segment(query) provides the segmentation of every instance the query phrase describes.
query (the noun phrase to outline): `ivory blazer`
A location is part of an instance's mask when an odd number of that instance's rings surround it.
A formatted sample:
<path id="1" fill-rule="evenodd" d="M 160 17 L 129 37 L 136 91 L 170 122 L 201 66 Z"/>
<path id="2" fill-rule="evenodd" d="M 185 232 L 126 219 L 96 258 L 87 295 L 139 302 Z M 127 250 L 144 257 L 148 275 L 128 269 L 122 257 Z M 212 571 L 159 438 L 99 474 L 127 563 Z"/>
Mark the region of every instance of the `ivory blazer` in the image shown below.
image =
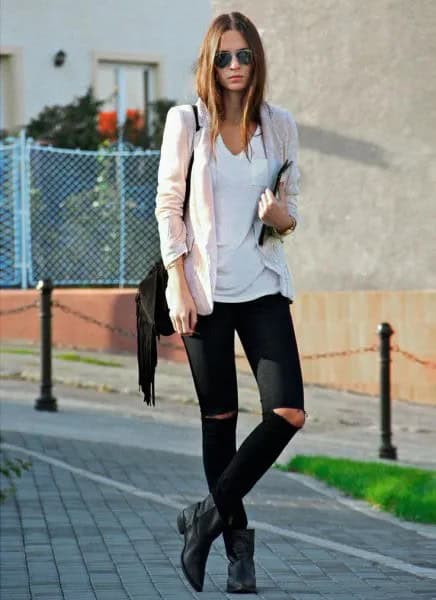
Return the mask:
<path id="1" fill-rule="evenodd" d="M 197 102 L 200 130 L 195 133 L 195 116 L 190 104 L 174 106 L 168 110 L 163 136 L 158 174 L 155 215 L 158 223 L 161 255 L 165 267 L 179 256 L 184 255 L 184 266 L 185 276 L 199 314 L 206 315 L 213 313 L 213 298 L 217 273 L 217 249 L 215 223 L 213 187 L 209 163 L 213 158 L 210 140 L 210 115 L 204 102 L 199 97 Z M 296 124 L 291 112 L 265 101 L 261 107 L 261 127 L 267 163 L 269 187 L 272 188 L 279 169 L 286 159 L 293 160 L 293 165 L 280 177 L 285 183 L 285 191 L 289 213 L 298 221 L 297 201 L 300 175 L 297 162 L 298 133 Z M 281 293 L 292 301 L 295 295 L 293 279 L 286 262 L 282 238 L 264 235 L 263 245 L 258 247 L 265 264 L 280 276 Z M 194 153 L 189 200 L 184 220 L 183 211 L 187 171 L 193 148 Z M 253 226 L 257 243 L 263 223 L 256 214 Z M 167 286 L 166 297 L 170 311 L 172 307 L 172 298 Z"/>

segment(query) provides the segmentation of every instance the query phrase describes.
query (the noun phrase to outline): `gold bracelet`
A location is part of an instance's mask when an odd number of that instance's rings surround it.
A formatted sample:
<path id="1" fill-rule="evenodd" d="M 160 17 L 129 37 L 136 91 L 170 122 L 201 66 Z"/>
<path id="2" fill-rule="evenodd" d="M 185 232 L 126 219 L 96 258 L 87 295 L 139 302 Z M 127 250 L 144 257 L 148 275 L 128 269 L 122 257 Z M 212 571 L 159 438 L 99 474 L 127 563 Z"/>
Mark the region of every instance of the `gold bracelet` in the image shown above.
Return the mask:
<path id="1" fill-rule="evenodd" d="M 287 235 L 291 233 L 295 230 L 297 223 L 295 218 L 291 215 L 288 216 L 290 216 L 292 220 L 292 224 L 282 232 L 276 231 L 278 230 L 274 228 L 276 232 L 279 236 L 283 236 Z"/>

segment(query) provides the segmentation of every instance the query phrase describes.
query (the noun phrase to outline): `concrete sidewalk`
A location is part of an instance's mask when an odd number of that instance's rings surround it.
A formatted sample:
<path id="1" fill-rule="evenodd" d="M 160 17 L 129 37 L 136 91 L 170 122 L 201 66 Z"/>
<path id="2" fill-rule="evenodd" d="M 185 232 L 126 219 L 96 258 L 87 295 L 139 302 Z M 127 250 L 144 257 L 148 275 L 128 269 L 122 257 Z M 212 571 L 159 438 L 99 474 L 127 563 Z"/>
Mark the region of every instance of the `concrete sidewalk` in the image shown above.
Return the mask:
<path id="1" fill-rule="evenodd" d="M 55 390 L 60 410 L 54 414 L 33 409 L 39 386 L 31 382 L 3 380 L 1 401 L 2 449 L 6 456 L 31 459 L 33 466 L 16 481 L 16 494 L 8 498 L 0 511 L 1 541 L 0 597 L 10 600 L 44 599 L 81 600 L 186 600 L 194 598 L 212 600 L 235 597 L 225 592 L 227 562 L 221 537 L 212 544 L 203 593 L 195 593 L 186 582 L 179 564 L 183 538 L 177 532 L 175 518 L 179 508 L 204 496 L 207 492 L 201 459 L 201 434 L 196 406 L 167 401 L 156 409 L 140 405 L 140 396 L 86 390 L 58 384 Z M 256 567 L 258 594 L 249 597 L 270 600 L 432 600 L 436 599 L 436 527 L 419 526 L 394 519 L 361 503 L 355 503 L 310 479 L 270 469 L 245 498 L 250 525 L 256 528 Z M 237 430 L 241 440 L 260 418 L 256 414 L 241 412 Z"/>
<path id="2" fill-rule="evenodd" d="M 171 362 L 159 359 L 156 372 L 156 407 L 150 407 L 145 404 L 138 389 L 136 356 L 126 354 L 120 355 L 98 352 L 76 352 L 81 356 L 116 363 L 121 366 L 100 366 L 61 360 L 55 357 L 63 350 L 53 350 L 53 394 L 57 399 L 60 407 L 64 401 L 63 394 L 58 392 L 60 382 L 68 386 L 70 400 L 73 393 L 84 388 L 89 390 L 88 394 L 80 396 L 80 402 L 122 414 L 149 417 L 159 420 L 172 419 L 174 414 L 197 424 L 199 413 L 195 391 L 188 363 Z M 296 453 L 321 454 L 377 460 L 380 443 L 380 411 L 378 398 L 312 386 L 305 386 L 305 404 L 309 417 L 300 438 L 282 456 L 283 462 Z M 417 465 L 426 468 L 436 468 L 436 407 L 398 402 L 393 402 L 392 411 L 393 444 L 398 450 L 398 462 Z M 40 377 L 39 347 L 21 344 L 19 348 L 24 348 L 35 354 L 22 355 L 8 353 L 15 345 L 2 343 L 0 375 L 6 381 L 15 379 L 38 382 Z M 238 371 L 239 399 L 239 412 L 253 416 L 250 427 L 256 423 L 261 413 L 256 382 L 252 374 Z M 97 391 L 113 393 L 103 395 Z"/>

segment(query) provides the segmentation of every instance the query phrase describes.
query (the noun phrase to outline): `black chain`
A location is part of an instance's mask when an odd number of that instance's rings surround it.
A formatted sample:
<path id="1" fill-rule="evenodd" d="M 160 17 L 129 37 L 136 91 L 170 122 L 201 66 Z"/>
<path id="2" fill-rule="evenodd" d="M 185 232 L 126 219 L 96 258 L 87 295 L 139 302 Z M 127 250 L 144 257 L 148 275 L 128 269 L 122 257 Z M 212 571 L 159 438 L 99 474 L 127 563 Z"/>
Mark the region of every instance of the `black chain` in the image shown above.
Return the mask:
<path id="1" fill-rule="evenodd" d="M 78 311 L 71 308 L 63 304 L 56 300 L 52 300 L 52 305 L 59 308 L 66 313 L 71 314 L 84 320 L 88 322 L 102 327 L 126 337 L 130 337 L 137 338 L 136 333 L 105 323 Z"/>
<path id="2" fill-rule="evenodd" d="M 20 307 L 10 309 L 2 310 L 0 310 L 0 315 L 5 315 L 24 312 L 29 309 L 35 307 L 39 305 L 39 300 L 35 300 L 35 301 L 29 304 L 18 306 Z"/>

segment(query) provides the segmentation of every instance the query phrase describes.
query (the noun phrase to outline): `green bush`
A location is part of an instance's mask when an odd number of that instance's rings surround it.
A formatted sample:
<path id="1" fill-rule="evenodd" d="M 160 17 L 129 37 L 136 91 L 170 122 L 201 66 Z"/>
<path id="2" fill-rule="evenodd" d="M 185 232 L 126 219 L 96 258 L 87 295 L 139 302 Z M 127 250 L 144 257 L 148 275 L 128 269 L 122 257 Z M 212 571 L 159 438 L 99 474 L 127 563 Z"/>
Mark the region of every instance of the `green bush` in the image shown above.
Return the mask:
<path id="1" fill-rule="evenodd" d="M 1 476 L 0 481 L 3 483 L 4 478 L 9 485 L 0 488 L 0 503 L 4 502 L 8 496 L 15 492 L 16 488 L 13 482 L 13 477 L 21 477 L 22 471 L 30 468 L 32 464 L 31 461 L 27 461 L 20 458 L 9 459 L 4 457 L 2 445 L 0 448 L 0 472 Z"/>
<path id="2" fill-rule="evenodd" d="M 44 107 L 37 117 L 31 119 L 26 128 L 26 136 L 31 137 L 36 140 L 43 141 L 56 147 L 89 150 L 96 150 L 103 139 L 97 129 L 99 108 L 103 105 L 104 101 L 99 101 L 94 98 L 92 89 L 90 86 L 84 96 L 76 98 L 73 102 L 64 106 L 57 105 Z"/>
<path id="3" fill-rule="evenodd" d="M 106 141 L 104 135 L 98 131 L 98 116 L 104 101 L 95 99 L 92 87 L 89 87 L 84 95 L 77 97 L 70 103 L 63 106 L 57 105 L 45 106 L 35 118 L 31 119 L 26 128 L 26 136 L 30 136 L 35 140 L 42 141 L 55 147 L 88 150 L 97 150 Z M 149 132 L 146 124 L 138 130 L 134 121 L 127 117 L 123 126 L 122 135 L 122 140 L 144 149 L 154 149 L 159 150 L 161 146 L 166 115 L 170 107 L 176 103 L 172 100 L 166 99 L 159 99 L 148 104 L 153 116 Z"/>

